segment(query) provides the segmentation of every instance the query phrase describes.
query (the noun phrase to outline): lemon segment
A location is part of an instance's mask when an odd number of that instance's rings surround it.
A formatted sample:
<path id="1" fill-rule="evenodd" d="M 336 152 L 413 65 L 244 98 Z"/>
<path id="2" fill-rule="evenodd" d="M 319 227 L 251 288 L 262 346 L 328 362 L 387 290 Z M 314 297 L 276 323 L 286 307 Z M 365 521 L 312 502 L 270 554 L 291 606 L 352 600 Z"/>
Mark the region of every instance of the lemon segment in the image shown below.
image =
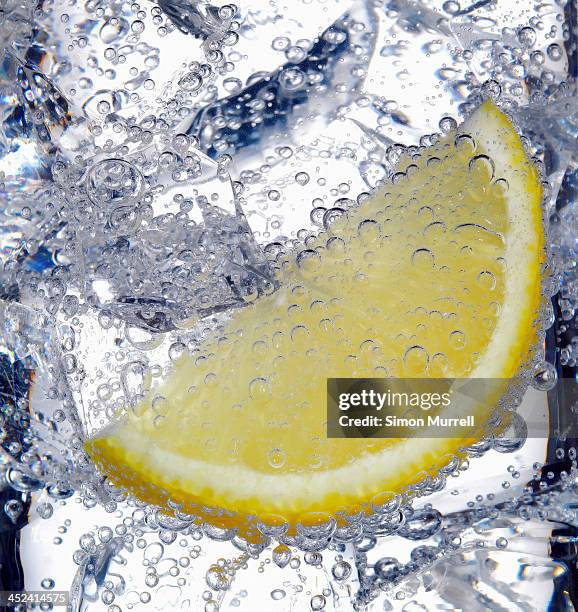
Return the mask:
<path id="1" fill-rule="evenodd" d="M 362 506 L 384 491 L 399 492 L 426 474 L 435 475 L 439 467 L 471 440 L 446 439 L 326 439 L 327 377 L 402 377 L 509 378 L 515 376 L 535 344 L 544 245 L 540 179 L 508 118 L 490 102 L 483 104 L 458 130 L 410 158 L 404 158 L 394 179 L 354 209 L 336 215 L 329 228 L 279 263 L 279 290 L 234 313 L 221 329 L 210 331 L 192 355 L 181 356 L 168 378 L 146 398 L 138 409 L 86 442 L 86 448 L 98 467 L 114 481 L 148 502 L 165 505 L 169 497 L 217 525 L 238 527 L 249 524 L 253 516 L 277 515 L 292 523 L 313 512 L 333 513 Z M 489 405 L 478 416 L 486 419 L 493 407 Z M 215 514 L 208 507 L 225 509 Z"/>

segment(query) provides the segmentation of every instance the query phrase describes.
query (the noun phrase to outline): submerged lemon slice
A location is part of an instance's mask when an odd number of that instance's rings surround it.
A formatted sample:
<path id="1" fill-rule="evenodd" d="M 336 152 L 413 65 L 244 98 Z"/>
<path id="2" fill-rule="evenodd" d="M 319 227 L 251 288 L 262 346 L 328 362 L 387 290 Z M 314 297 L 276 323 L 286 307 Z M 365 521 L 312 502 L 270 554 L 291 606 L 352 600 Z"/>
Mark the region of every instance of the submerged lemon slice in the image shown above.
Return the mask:
<path id="1" fill-rule="evenodd" d="M 86 449 L 103 472 L 143 500 L 165 506 L 169 498 L 220 526 L 237 526 L 245 534 L 253 516 L 277 515 L 288 521 L 298 521 L 307 513 L 335 513 L 344 508 L 358 508 L 383 491 L 399 491 L 427 473 L 433 476 L 449 455 L 457 453 L 466 441 L 453 439 L 326 439 L 326 380 L 335 377 L 442 377 L 513 378 L 531 352 L 536 336 L 543 255 L 540 180 L 508 118 L 487 101 L 454 133 L 402 160 L 395 180 L 333 222 L 327 231 L 308 240 L 299 255 L 289 255 L 279 264 L 279 290 L 234 313 L 219 331 L 210 330 L 193 355 L 182 356 L 167 379 L 145 398 L 137 410 L 86 442 Z"/>

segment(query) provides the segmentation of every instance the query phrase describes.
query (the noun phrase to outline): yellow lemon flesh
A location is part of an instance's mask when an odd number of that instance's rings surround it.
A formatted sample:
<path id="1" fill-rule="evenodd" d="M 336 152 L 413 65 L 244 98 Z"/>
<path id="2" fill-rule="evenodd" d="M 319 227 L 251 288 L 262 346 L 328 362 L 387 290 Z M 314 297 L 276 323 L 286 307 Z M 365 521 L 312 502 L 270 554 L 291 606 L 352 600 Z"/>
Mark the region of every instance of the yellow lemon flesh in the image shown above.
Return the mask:
<path id="1" fill-rule="evenodd" d="M 108 478 L 148 502 L 165 506 L 169 498 L 217 525 L 239 527 L 241 534 L 249 534 L 252 517 L 274 515 L 293 523 L 308 513 L 337 513 L 344 508 L 359 508 L 384 491 L 398 492 L 425 474 L 433 474 L 466 441 L 446 438 L 372 439 L 328 439 L 326 435 L 327 377 L 438 377 L 509 378 L 515 376 L 533 348 L 539 311 L 543 246 L 540 180 L 507 116 L 487 101 L 456 131 L 410 158 L 403 158 L 395 179 L 339 219 L 279 265 L 279 290 L 234 313 L 218 331 L 209 331 L 194 354 L 181 357 L 168 377 L 131 413 L 86 442 L 87 451 Z"/>

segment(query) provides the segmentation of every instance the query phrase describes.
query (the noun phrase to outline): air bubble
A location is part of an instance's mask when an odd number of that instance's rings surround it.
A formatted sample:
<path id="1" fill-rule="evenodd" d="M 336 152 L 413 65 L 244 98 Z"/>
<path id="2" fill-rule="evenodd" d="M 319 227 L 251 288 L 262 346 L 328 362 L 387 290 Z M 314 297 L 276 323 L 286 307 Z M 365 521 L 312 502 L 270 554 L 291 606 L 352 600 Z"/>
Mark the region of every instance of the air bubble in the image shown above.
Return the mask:
<path id="1" fill-rule="evenodd" d="M 291 551 L 288 546 L 283 544 L 279 544 L 272 552 L 272 560 L 278 567 L 282 568 L 286 567 L 289 563 L 291 559 Z"/>
<path id="2" fill-rule="evenodd" d="M 399 535 L 407 539 L 414 540 L 420 540 L 430 538 L 440 530 L 442 523 L 441 514 L 438 510 L 431 508 L 425 508 L 410 512 L 406 519 L 405 525 L 398 531 Z"/>
<path id="3" fill-rule="evenodd" d="M 240 79 L 236 78 L 229 77 L 223 81 L 223 86 L 228 93 L 236 93 L 242 90 L 243 85 Z"/>
<path id="4" fill-rule="evenodd" d="M 493 291 L 496 287 L 497 283 L 495 275 L 491 272 L 486 270 L 481 272 L 480 272 L 477 278 L 477 281 L 481 288 L 486 291 Z"/>
<path id="5" fill-rule="evenodd" d="M 482 86 L 482 92 L 487 96 L 497 101 L 501 96 L 502 92 L 502 88 L 499 82 L 494 80 L 487 80 Z"/>
<path id="6" fill-rule="evenodd" d="M 139 34 L 143 32 L 145 29 L 145 25 L 142 21 L 138 20 L 136 20 L 131 24 L 131 28 L 132 32 Z"/>
<path id="7" fill-rule="evenodd" d="M 317 207 L 312 210 L 310 214 L 310 218 L 313 223 L 318 226 L 323 227 L 323 222 L 325 214 L 327 211 L 327 209 L 323 207 Z"/>
<path id="8" fill-rule="evenodd" d="M 548 300 L 545 307 L 544 318 L 544 322 L 546 329 L 551 328 L 554 324 L 556 320 L 556 315 L 551 300 Z"/>
<path id="9" fill-rule="evenodd" d="M 438 39 L 439 40 L 434 40 L 428 43 L 424 44 L 423 49 L 426 53 L 427 54 L 434 54 L 440 52 L 443 48 L 443 41 Z"/>
<path id="10" fill-rule="evenodd" d="M 287 146 L 283 146 L 278 148 L 277 151 L 280 157 L 284 159 L 288 159 L 292 157 L 294 152 L 292 148 Z"/>
<path id="11" fill-rule="evenodd" d="M 108 206 L 138 202 L 144 191 L 144 178 L 137 168 L 124 160 L 116 159 L 108 159 L 97 163 L 87 172 L 86 187 L 88 197 L 98 206 Z"/>
<path id="12" fill-rule="evenodd" d="M 302 186 L 306 185 L 309 181 L 310 179 L 309 175 L 305 172 L 298 172 L 295 176 L 295 180 L 298 184 Z"/>
<path id="13" fill-rule="evenodd" d="M 395 558 L 389 557 L 385 557 L 380 559 L 375 563 L 374 568 L 375 573 L 378 577 L 387 582 L 394 581 L 400 574 L 400 564 Z"/>
<path id="14" fill-rule="evenodd" d="M 304 72 L 298 68 L 294 67 L 287 68 L 282 71 L 279 77 L 279 82 L 284 89 L 291 92 L 297 91 L 303 88 L 306 83 L 306 76 Z"/>
<path id="15" fill-rule="evenodd" d="M 430 223 L 425 227 L 423 232 L 425 237 L 426 237 L 430 240 L 438 238 L 442 238 L 443 235 L 446 231 L 446 227 L 445 223 L 437 221 Z"/>
<path id="16" fill-rule="evenodd" d="M 332 568 L 332 574 L 336 581 L 342 581 L 346 580 L 351 575 L 352 571 L 352 566 L 346 561 L 342 560 L 335 563 Z"/>
<path id="17" fill-rule="evenodd" d="M 219 591 L 226 591 L 229 586 L 229 579 L 223 568 L 217 565 L 213 565 L 207 572 L 205 577 L 207 585 L 214 590 Z"/>
<path id="18" fill-rule="evenodd" d="M 435 258 L 431 250 L 425 248 L 421 248 L 414 251 L 411 258 L 412 265 L 417 269 L 426 271 L 434 268 L 435 264 Z"/>
<path id="19" fill-rule="evenodd" d="M 406 350 L 404 354 L 403 361 L 406 368 L 409 371 L 416 374 L 425 374 L 427 372 L 429 360 L 429 354 L 422 346 L 416 345 Z"/>
<path id="20" fill-rule="evenodd" d="M 143 561 L 145 561 L 150 565 L 156 565 L 162 558 L 164 553 L 164 549 L 163 545 L 157 542 L 153 542 L 147 546 L 143 554 Z"/>
<path id="21" fill-rule="evenodd" d="M 469 165 L 469 169 L 473 176 L 473 181 L 483 181 L 488 183 L 493 179 L 495 170 L 493 161 L 487 156 L 483 155 L 479 155 L 470 160 Z"/>
<path id="22" fill-rule="evenodd" d="M 533 64 L 537 66 L 542 66 L 545 62 L 545 56 L 543 52 L 538 50 L 536 51 L 535 51 L 531 54 L 530 59 Z"/>
<path id="23" fill-rule="evenodd" d="M 52 517 L 53 513 L 53 505 L 47 502 L 43 502 L 37 506 L 37 512 L 39 516 L 43 519 L 48 519 Z"/>
<path id="24" fill-rule="evenodd" d="M 133 232 L 137 229 L 140 222 L 140 220 L 138 215 L 134 208 L 127 206 L 119 206 L 112 211 L 109 218 L 110 226 L 112 230 L 126 234 Z"/>
<path id="25" fill-rule="evenodd" d="M 429 370 L 430 374 L 434 377 L 439 376 L 437 377 L 445 376 L 448 371 L 448 360 L 447 356 L 443 353 L 435 353 L 431 358 L 429 364 Z"/>
<path id="26" fill-rule="evenodd" d="M 362 241 L 366 244 L 378 241 L 381 235 L 381 229 L 379 224 L 374 220 L 368 219 L 363 221 L 359 224 L 358 229 L 359 235 Z"/>
<path id="27" fill-rule="evenodd" d="M 51 578 L 43 578 L 41 582 L 41 587 L 44 589 L 49 590 L 55 587 L 55 581 Z"/>
<path id="28" fill-rule="evenodd" d="M 519 30 L 518 35 L 518 39 L 522 46 L 526 48 L 531 48 L 536 44 L 537 36 L 535 30 L 531 27 L 524 27 Z"/>
<path id="29" fill-rule="evenodd" d="M 533 372 L 532 383 L 533 387 L 541 391 L 549 391 L 555 387 L 558 379 L 556 368 L 551 363 L 543 362 L 535 367 Z"/>
<path id="30" fill-rule="evenodd" d="M 306 50 L 302 47 L 297 45 L 293 45 L 288 47 L 285 51 L 285 56 L 290 63 L 296 64 L 302 62 L 306 57 Z"/>
<path id="31" fill-rule="evenodd" d="M 398 511 L 401 504 L 401 498 L 396 494 L 392 492 L 382 492 L 372 498 L 371 505 L 374 511 L 380 514 L 385 514 L 387 515 L 396 513 Z"/>
<path id="32" fill-rule="evenodd" d="M 547 49 L 547 54 L 549 58 L 553 61 L 560 61 L 563 56 L 563 51 L 559 44 L 554 43 L 549 45 Z"/>
<path id="33" fill-rule="evenodd" d="M 508 540 L 504 537 L 500 537 L 496 539 L 496 547 L 499 549 L 506 549 L 508 545 Z"/>
<path id="34" fill-rule="evenodd" d="M 509 182 L 505 179 L 497 179 L 494 183 L 492 187 L 493 193 L 498 197 L 505 197 L 509 190 Z"/>
<path id="35" fill-rule="evenodd" d="M 456 150 L 463 154 L 472 155 L 476 149 L 476 145 L 475 141 L 471 135 L 465 134 L 461 134 L 456 137 L 455 142 L 455 146 Z"/>
<path id="36" fill-rule="evenodd" d="M 454 331 L 450 333 L 449 337 L 450 345 L 455 349 L 463 349 L 466 343 L 466 336 L 462 331 L 458 330 L 454 330 Z"/>
<path id="37" fill-rule="evenodd" d="M 274 39 L 273 40 L 271 45 L 274 50 L 279 51 L 283 51 L 287 48 L 289 47 L 290 43 L 291 42 L 289 38 L 285 37 L 278 37 Z"/>
<path id="38" fill-rule="evenodd" d="M 317 612 L 325 609 L 326 604 L 326 600 L 324 596 L 319 594 L 312 597 L 310 601 L 311 610 L 314 612 Z"/>
<path id="39" fill-rule="evenodd" d="M 264 515 L 257 522 L 257 527 L 262 534 L 269 537 L 280 538 L 287 532 L 289 525 L 285 518 L 277 515 Z"/>
<path id="40" fill-rule="evenodd" d="M 179 81 L 179 85 L 184 91 L 191 92 L 196 92 L 200 89 L 203 84 L 203 78 L 199 72 L 192 71 L 183 76 Z"/>
<path id="41" fill-rule="evenodd" d="M 346 215 L 346 211 L 342 208 L 334 207 L 335 208 L 328 209 L 325 214 L 323 218 L 323 224 L 326 229 L 330 229 L 334 223 L 338 221 L 342 217 Z"/>
<path id="42" fill-rule="evenodd" d="M 492 446 L 495 451 L 502 453 L 510 453 L 515 452 L 522 448 L 526 441 L 528 434 L 528 427 L 526 422 L 517 412 L 506 412 L 502 418 L 506 423 L 506 427 L 500 431 L 498 435 L 494 438 Z"/>
<path id="43" fill-rule="evenodd" d="M 121 38 L 128 32 L 129 28 L 127 21 L 119 17 L 113 17 L 104 23 L 99 31 L 99 35 L 101 39 L 105 44 L 109 44 L 119 40 Z"/>
<path id="44" fill-rule="evenodd" d="M 129 343 L 134 347 L 140 350 L 151 351 L 159 347 L 162 343 L 164 339 L 164 335 L 159 333 L 155 333 L 137 326 L 125 325 L 125 336 Z"/>
<path id="45" fill-rule="evenodd" d="M 323 560 L 323 557 L 320 553 L 316 552 L 306 552 L 304 556 L 304 559 L 307 564 L 313 566 L 320 566 Z"/>
<path id="46" fill-rule="evenodd" d="M 307 271 L 311 271 L 315 270 L 320 260 L 319 254 L 314 250 L 307 249 L 300 252 L 297 256 L 296 260 L 297 264 L 302 270 Z"/>
<path id="47" fill-rule="evenodd" d="M 109 102 L 105 100 L 102 100 L 97 103 L 97 110 L 99 113 L 104 115 L 109 113 L 111 109 L 111 106 Z"/>
<path id="48" fill-rule="evenodd" d="M 451 117 L 445 117 L 440 120 L 439 125 L 441 132 L 446 134 L 456 129 L 457 129 L 457 121 Z"/>
<path id="49" fill-rule="evenodd" d="M 273 448 L 275 449 L 270 450 L 267 456 L 269 465 L 274 468 L 278 469 L 282 468 L 285 464 L 286 458 L 286 454 L 282 449 L 278 448 Z"/>
<path id="50" fill-rule="evenodd" d="M 460 3 L 454 0 L 448 0 L 442 4 L 442 10 L 451 15 L 454 15 L 458 13 L 461 9 Z"/>
<path id="51" fill-rule="evenodd" d="M 109 542 L 113 537 L 113 532 L 111 528 L 106 526 L 104 526 L 98 529 L 98 536 L 100 540 L 100 542 L 105 543 Z"/>

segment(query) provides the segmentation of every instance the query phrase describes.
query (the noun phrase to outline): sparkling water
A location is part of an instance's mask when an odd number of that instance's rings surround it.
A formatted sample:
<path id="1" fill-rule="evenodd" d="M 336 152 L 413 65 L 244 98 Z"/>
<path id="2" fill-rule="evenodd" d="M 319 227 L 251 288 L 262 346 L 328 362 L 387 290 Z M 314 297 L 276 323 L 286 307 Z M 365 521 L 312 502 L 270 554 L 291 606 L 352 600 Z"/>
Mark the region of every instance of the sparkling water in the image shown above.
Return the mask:
<path id="1" fill-rule="evenodd" d="M 525 437 L 525 415 L 552 427 L 575 420 L 578 282 L 576 274 L 578 105 L 576 101 L 578 9 L 574 1 L 296 0 L 289 2 L 250 0 L 239 6 L 195 0 L 48 2 L 0 0 L 1 90 L 0 149 L 0 327 L 0 388 L 2 392 L 1 590 L 68 590 L 71 610 L 314 610 L 573 609 L 576 583 L 578 488 L 575 439 Z M 95 472 L 81 442 L 146 394 L 148 374 L 161 379 L 176 358 L 199 343 L 199 320 L 218 325 L 229 313 L 276 289 L 273 261 L 282 250 L 305 241 L 389 178 L 404 147 L 429 144 L 432 133 L 449 131 L 487 96 L 512 114 L 547 183 L 545 200 L 551 272 L 543 292 L 553 298 L 543 314 L 545 344 L 511 432 L 471 447 L 469 464 L 451 464 L 407 503 L 339 529 L 327 525 L 299 540 L 268 531 L 261 545 L 250 545 L 230 531 L 201 524 L 178 512 L 170 516 L 129 497 Z"/>

